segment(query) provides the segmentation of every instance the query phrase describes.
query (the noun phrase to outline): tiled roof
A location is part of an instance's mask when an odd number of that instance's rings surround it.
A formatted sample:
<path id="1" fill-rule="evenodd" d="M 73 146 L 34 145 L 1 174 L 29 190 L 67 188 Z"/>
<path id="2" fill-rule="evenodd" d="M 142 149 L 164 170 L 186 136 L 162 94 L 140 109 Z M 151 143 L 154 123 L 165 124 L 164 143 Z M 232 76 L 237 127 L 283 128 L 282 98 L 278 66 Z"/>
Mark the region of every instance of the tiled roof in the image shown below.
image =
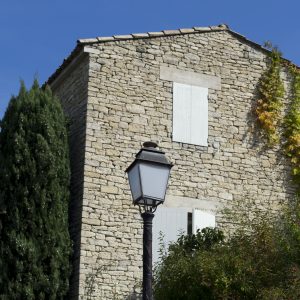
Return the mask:
<path id="1" fill-rule="evenodd" d="M 116 41 L 134 39 L 142 39 L 147 38 L 160 37 L 178 35 L 186 34 L 203 32 L 218 31 L 229 30 L 228 26 L 224 24 L 222 24 L 217 26 L 203 27 L 199 27 L 187 28 L 175 30 L 165 30 L 157 32 L 137 33 L 130 34 L 126 35 L 118 35 L 106 37 L 100 37 L 89 39 L 80 39 L 76 42 L 79 44 L 89 44 L 106 42 L 111 41 Z"/>
<path id="2" fill-rule="evenodd" d="M 186 28 L 174 30 L 165 30 L 157 32 L 137 33 L 130 34 L 126 35 L 117 35 L 106 37 L 101 37 L 85 39 L 79 39 L 75 48 L 67 58 L 63 62 L 60 66 L 45 83 L 44 85 L 53 83 L 54 81 L 72 61 L 85 45 L 102 43 L 118 41 L 142 39 L 172 36 L 189 34 L 200 33 L 215 32 L 222 31 L 226 31 L 230 33 L 242 41 L 254 47 L 266 52 L 270 52 L 265 48 L 260 45 L 250 40 L 249 40 L 244 36 L 232 30 L 225 24 L 221 24 L 217 26 L 201 27 Z M 286 62 L 290 63 L 287 59 Z"/>

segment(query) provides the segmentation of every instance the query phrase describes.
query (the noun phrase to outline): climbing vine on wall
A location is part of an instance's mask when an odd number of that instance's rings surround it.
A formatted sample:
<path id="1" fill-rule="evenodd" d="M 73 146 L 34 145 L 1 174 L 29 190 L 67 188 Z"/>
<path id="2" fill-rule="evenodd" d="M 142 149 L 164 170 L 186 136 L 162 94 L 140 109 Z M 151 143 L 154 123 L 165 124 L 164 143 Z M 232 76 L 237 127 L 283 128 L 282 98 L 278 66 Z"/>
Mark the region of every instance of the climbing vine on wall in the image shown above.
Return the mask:
<path id="1" fill-rule="evenodd" d="M 292 166 L 292 173 L 294 178 L 296 182 L 300 184 L 300 71 L 294 66 L 290 66 L 289 69 L 293 79 L 291 86 L 291 95 L 290 106 L 286 115 L 284 119 L 284 139 L 285 137 L 284 145 L 284 149 L 286 154 L 290 159 Z"/>
<path id="2" fill-rule="evenodd" d="M 271 48 L 270 57 L 270 63 L 268 68 L 262 77 L 259 83 L 259 99 L 255 111 L 258 123 L 262 129 L 263 135 L 266 139 L 269 146 L 270 146 L 282 141 L 282 147 L 286 156 L 289 158 L 292 166 L 292 174 L 294 179 L 298 186 L 298 193 L 300 193 L 300 70 L 295 66 L 282 60 L 280 52 L 275 48 Z M 283 82 L 280 76 L 280 71 L 283 64 L 286 65 L 292 78 L 290 94 L 290 98 L 288 102 L 289 106 L 286 110 L 287 111 L 282 123 L 281 121 L 282 117 L 281 114 L 283 106 L 284 88 Z M 283 126 L 282 135 L 282 139 L 279 134 L 279 128 L 281 124 Z"/>
<path id="3" fill-rule="evenodd" d="M 258 123 L 262 129 L 263 134 L 267 141 L 269 145 L 274 145 L 279 141 L 278 126 L 281 120 L 281 115 L 282 101 L 284 94 L 284 88 L 283 83 L 280 77 L 281 61 L 281 53 L 274 47 L 270 53 L 270 63 L 269 67 L 263 75 L 259 83 L 259 100 L 257 101 L 256 112 Z"/>

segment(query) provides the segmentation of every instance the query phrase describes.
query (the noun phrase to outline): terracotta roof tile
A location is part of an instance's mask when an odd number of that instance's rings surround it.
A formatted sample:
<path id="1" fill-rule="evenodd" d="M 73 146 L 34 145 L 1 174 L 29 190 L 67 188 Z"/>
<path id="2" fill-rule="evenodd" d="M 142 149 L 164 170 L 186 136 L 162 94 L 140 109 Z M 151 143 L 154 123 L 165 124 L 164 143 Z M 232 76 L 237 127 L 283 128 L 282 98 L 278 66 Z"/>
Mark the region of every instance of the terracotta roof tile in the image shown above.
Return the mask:
<path id="1" fill-rule="evenodd" d="M 116 35 L 114 36 L 113 36 L 115 40 L 121 40 L 132 39 L 133 38 L 132 35 Z"/>
<path id="2" fill-rule="evenodd" d="M 179 29 L 180 33 L 191 33 L 195 32 L 195 29 L 191 28 L 182 28 L 184 29 Z"/>
<path id="3" fill-rule="evenodd" d="M 135 33 L 131 35 L 135 38 L 145 38 L 149 37 L 149 34 L 147 33 Z"/>
<path id="4" fill-rule="evenodd" d="M 162 32 L 166 35 L 173 35 L 180 34 L 180 30 L 165 30 Z"/>
<path id="5" fill-rule="evenodd" d="M 97 37 L 98 42 L 100 42 L 113 41 L 114 39 L 114 37 L 110 36 L 108 37 Z"/>
<path id="6" fill-rule="evenodd" d="M 160 32 L 148 32 L 150 38 L 151 37 L 164 36 L 164 34 L 161 30 Z"/>

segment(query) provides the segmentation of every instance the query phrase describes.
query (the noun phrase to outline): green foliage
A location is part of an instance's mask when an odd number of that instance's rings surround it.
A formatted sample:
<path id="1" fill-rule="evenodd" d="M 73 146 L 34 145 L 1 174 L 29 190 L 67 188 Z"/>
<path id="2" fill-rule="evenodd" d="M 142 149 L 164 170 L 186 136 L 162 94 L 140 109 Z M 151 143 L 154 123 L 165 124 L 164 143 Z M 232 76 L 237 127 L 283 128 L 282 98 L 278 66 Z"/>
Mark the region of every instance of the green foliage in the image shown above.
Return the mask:
<path id="1" fill-rule="evenodd" d="M 170 245 L 170 251 L 175 251 L 181 250 L 185 252 L 183 253 L 189 254 L 194 252 L 197 250 L 208 250 L 212 248 L 213 246 L 223 242 L 224 240 L 224 236 L 223 232 L 217 229 L 209 228 L 210 227 L 206 228 L 205 228 L 200 231 L 198 231 L 196 235 L 192 234 L 193 235 L 181 235 L 178 239 L 177 243 L 172 245 Z"/>
<path id="2" fill-rule="evenodd" d="M 272 145 L 279 142 L 278 130 L 281 119 L 282 99 L 284 95 L 284 88 L 283 83 L 280 77 L 280 71 L 282 62 L 281 53 L 270 45 L 266 46 L 272 49 L 270 56 L 270 63 L 268 68 L 262 77 L 259 84 L 259 92 L 260 96 L 255 110 L 258 123 L 262 129 L 269 145 Z M 286 64 L 288 67 L 292 78 L 291 89 L 291 94 L 288 111 L 283 121 L 283 135 L 284 141 L 282 145 L 285 153 L 290 160 L 292 167 L 292 174 L 297 186 L 297 193 L 300 194 L 300 72 L 298 68 L 290 64 Z"/>
<path id="3" fill-rule="evenodd" d="M 161 262 L 156 268 L 154 286 L 156 300 L 213 299 L 300 299 L 300 206 L 298 201 L 294 206 L 288 209 L 283 216 L 272 223 L 268 219 L 262 218 L 251 227 L 251 231 L 241 228 L 228 239 L 224 239 L 223 234 L 217 229 L 205 229 L 195 235 L 180 237 L 178 241 L 169 247 L 169 254 L 162 257 Z"/>
<path id="4" fill-rule="evenodd" d="M 161 257 L 161 264 L 158 265 L 155 270 L 155 281 L 154 283 L 155 299 L 205 299 L 205 295 L 211 295 L 209 287 L 206 283 L 210 274 L 203 274 L 203 266 L 214 269 L 214 265 L 210 265 L 210 262 L 201 262 L 202 258 L 199 254 L 212 252 L 216 245 L 221 245 L 223 241 L 223 233 L 217 229 L 206 228 L 194 235 L 181 236 L 176 243 L 170 245 L 169 250 L 169 255 L 166 254 Z"/>
<path id="5" fill-rule="evenodd" d="M 291 87 L 291 95 L 290 107 L 284 119 L 284 139 L 285 137 L 284 149 L 286 154 L 290 159 L 292 166 L 292 173 L 294 178 L 298 185 L 298 193 L 300 188 L 300 72 L 295 66 L 290 66 L 290 73 L 293 79 Z"/>
<path id="6" fill-rule="evenodd" d="M 12 98 L 1 124 L 0 139 L 0 268 L 0 299 L 62 299 L 68 289 L 68 280 L 70 272 L 69 260 L 71 252 L 71 244 L 68 229 L 68 220 L 69 180 L 70 175 L 67 139 L 67 133 L 65 125 L 65 119 L 58 99 L 52 95 L 50 89 L 41 90 L 36 80 L 28 92 L 23 83 L 18 96 Z"/>
<path id="7" fill-rule="evenodd" d="M 273 145 L 279 141 L 279 138 L 277 130 L 281 119 L 281 115 L 282 101 L 284 94 L 284 86 L 282 81 L 280 77 L 281 61 L 281 53 L 274 47 L 270 53 L 270 63 L 268 68 L 262 77 L 259 83 L 259 99 L 257 102 L 257 106 L 255 110 L 258 122 L 263 131 L 265 137 L 269 145 Z"/>

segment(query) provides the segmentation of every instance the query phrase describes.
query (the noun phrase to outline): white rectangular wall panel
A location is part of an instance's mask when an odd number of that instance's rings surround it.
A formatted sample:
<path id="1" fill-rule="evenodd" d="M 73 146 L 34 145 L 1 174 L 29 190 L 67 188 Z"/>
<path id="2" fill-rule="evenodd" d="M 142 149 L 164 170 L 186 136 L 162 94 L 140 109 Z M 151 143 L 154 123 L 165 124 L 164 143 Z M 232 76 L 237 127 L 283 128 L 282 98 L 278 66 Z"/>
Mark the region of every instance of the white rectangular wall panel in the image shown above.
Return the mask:
<path id="1" fill-rule="evenodd" d="M 208 132 L 208 88 L 183 84 L 174 82 L 173 85 L 173 141 L 181 142 L 203 146 L 207 146 Z"/>
<path id="2" fill-rule="evenodd" d="M 190 142 L 190 132 L 191 126 L 190 122 L 191 116 L 191 108 L 192 110 L 191 103 L 192 105 L 191 96 L 191 86 L 183 84 L 179 84 L 174 82 L 173 85 L 173 141 L 188 143 Z"/>
<path id="3" fill-rule="evenodd" d="M 212 227 L 214 228 L 216 226 L 215 217 L 216 216 L 211 213 L 208 213 L 208 212 L 196 209 L 194 209 L 193 212 L 193 220 L 192 225 L 193 229 L 192 231 L 194 234 L 198 231 L 196 230 L 200 230 L 206 227 Z"/>
<path id="4" fill-rule="evenodd" d="M 159 248 L 160 250 L 159 239 L 160 233 L 161 231 L 164 237 L 163 241 L 166 247 L 166 249 L 171 242 L 175 242 L 182 233 L 187 234 L 188 218 L 188 209 L 184 208 L 168 208 L 159 206 L 161 207 L 158 207 L 153 220 L 153 245 L 152 249 L 153 253 L 153 262 L 154 264 L 158 261 L 159 257 Z"/>
<path id="5" fill-rule="evenodd" d="M 190 122 L 191 124 L 190 143 L 197 145 L 207 146 L 208 134 L 208 89 L 196 86 L 192 86 L 191 91 L 191 118 Z"/>

